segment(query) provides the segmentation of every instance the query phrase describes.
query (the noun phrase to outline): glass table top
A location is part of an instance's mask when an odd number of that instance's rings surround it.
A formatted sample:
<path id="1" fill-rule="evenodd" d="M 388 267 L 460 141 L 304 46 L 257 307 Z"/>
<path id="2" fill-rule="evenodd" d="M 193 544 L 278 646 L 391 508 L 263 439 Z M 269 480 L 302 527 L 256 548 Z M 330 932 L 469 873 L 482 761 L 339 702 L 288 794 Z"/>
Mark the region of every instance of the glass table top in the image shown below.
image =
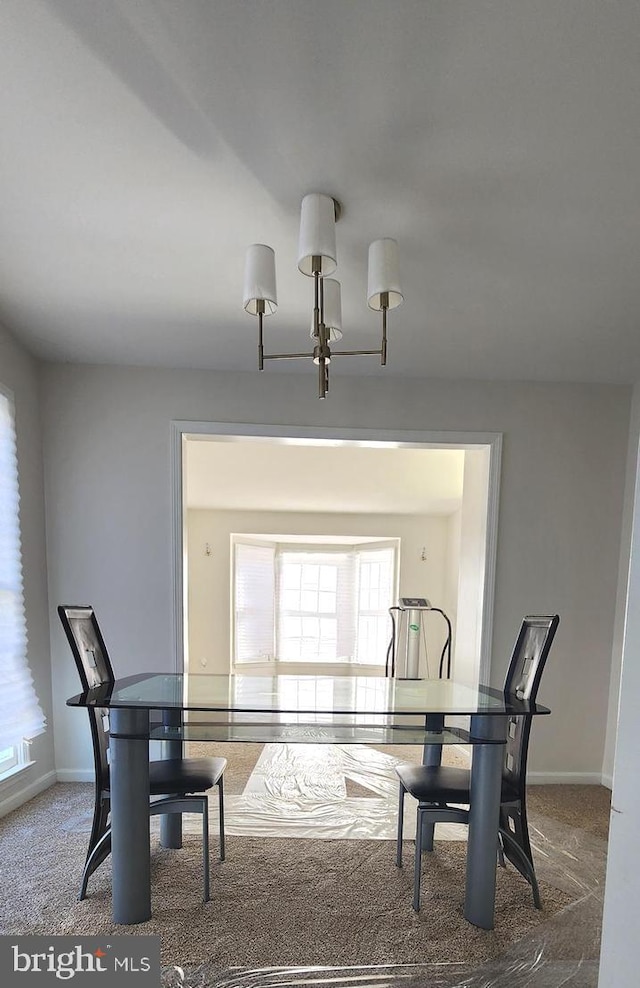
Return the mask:
<path id="1" fill-rule="evenodd" d="M 439 714 L 444 716 L 545 714 L 551 712 L 547 708 L 491 688 L 453 680 L 407 680 L 381 677 L 351 676 L 278 675 L 270 676 L 149 673 L 118 679 L 113 683 L 76 695 L 66 702 L 71 706 L 95 706 L 99 707 L 210 712 L 280 714 L 308 716 L 317 725 L 317 715 L 364 715 L 402 717 L 419 714 Z"/>

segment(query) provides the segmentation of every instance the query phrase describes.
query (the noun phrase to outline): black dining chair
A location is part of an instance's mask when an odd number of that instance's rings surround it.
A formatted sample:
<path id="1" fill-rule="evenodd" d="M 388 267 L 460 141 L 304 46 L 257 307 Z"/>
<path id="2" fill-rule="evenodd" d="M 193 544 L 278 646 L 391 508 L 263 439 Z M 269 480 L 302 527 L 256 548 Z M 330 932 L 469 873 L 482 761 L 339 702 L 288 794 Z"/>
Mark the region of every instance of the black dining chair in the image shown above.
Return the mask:
<path id="1" fill-rule="evenodd" d="M 450 822 L 468 823 L 469 813 L 461 804 L 470 804 L 470 770 L 452 767 L 402 764 L 396 767 L 400 785 L 396 864 L 402 867 L 402 844 L 404 797 L 408 792 L 418 800 L 416 837 L 413 908 L 417 912 L 420 907 L 421 860 L 423 849 L 423 824 Z M 503 766 L 497 851 L 501 864 L 506 857 L 531 885 L 535 907 L 541 909 L 540 894 L 535 872 L 528 829 L 526 806 L 526 768 L 532 716 L 509 716 Z M 535 700 L 544 667 L 559 623 L 559 615 L 525 617 L 515 644 L 504 685 L 504 692 L 529 701 Z"/>
<path id="2" fill-rule="evenodd" d="M 218 786 L 220 833 L 220 860 L 225 859 L 224 824 L 224 798 L 223 775 L 227 763 L 225 758 L 173 759 L 150 760 L 150 816 L 168 813 L 200 813 L 203 819 L 203 843 L 204 901 L 209 901 L 209 857 L 208 798 L 206 791 L 214 786 Z M 108 856 L 111 849 L 109 739 L 109 709 L 87 706 L 93 746 L 95 777 L 95 793 L 93 821 L 78 899 L 85 899 L 89 878 Z M 93 608 L 89 606 L 61 606 L 57 610 L 72 652 L 83 689 L 87 691 L 96 687 L 113 685 L 115 677 L 109 656 Z"/>

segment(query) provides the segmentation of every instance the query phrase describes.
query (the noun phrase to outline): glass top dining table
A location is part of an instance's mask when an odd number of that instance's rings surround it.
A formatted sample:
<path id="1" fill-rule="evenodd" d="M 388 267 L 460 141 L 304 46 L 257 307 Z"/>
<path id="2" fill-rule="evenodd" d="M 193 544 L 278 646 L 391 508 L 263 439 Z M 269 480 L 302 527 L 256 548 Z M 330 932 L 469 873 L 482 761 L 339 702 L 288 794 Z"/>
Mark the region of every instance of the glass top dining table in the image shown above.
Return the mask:
<path id="1" fill-rule="evenodd" d="M 79 694 L 66 701 L 69 706 L 108 708 L 110 713 L 112 872 L 113 921 L 124 924 L 143 922 L 151 917 L 149 825 L 149 740 L 163 740 L 166 756 L 179 758 L 184 740 L 329 743 L 422 744 L 425 764 L 439 764 L 443 744 L 470 744 L 473 748 L 464 916 L 473 924 L 486 929 L 493 928 L 497 839 L 503 752 L 510 718 L 548 714 L 547 707 L 487 686 L 453 680 L 405 679 L 362 676 L 169 674 L 157 672 L 124 677 Z M 448 718 L 469 717 L 468 729 L 446 724 Z"/>
<path id="2" fill-rule="evenodd" d="M 325 716 L 359 718 L 363 724 L 373 717 L 392 719 L 399 723 L 405 718 L 428 714 L 447 716 L 499 716 L 550 713 L 547 708 L 488 686 L 448 679 L 403 679 L 367 676 L 297 675 L 237 675 L 148 673 L 122 678 L 72 697 L 66 702 L 72 706 L 95 706 L 126 709 L 177 710 L 192 714 L 259 714 L 269 716 Z"/>

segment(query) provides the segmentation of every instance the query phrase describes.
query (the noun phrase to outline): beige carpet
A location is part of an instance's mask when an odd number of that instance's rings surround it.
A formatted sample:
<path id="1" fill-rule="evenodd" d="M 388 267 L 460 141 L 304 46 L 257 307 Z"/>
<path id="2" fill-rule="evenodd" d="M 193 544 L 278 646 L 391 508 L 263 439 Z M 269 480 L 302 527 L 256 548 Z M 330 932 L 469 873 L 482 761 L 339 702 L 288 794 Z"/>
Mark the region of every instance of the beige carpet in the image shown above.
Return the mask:
<path id="1" fill-rule="evenodd" d="M 506 985 L 513 988 L 596 988 L 610 793 L 596 786 L 545 786 L 529 788 L 530 826 L 545 908 L 542 914 L 533 909 L 529 888 L 517 873 L 499 871 L 496 928 L 490 932 L 476 930 L 463 920 L 464 845 L 439 841 L 435 854 L 426 856 L 423 868 L 423 910 L 418 917 L 410 910 L 412 843 L 406 843 L 406 868 L 400 873 L 393 865 L 393 841 L 229 838 L 225 865 L 212 860 L 212 902 L 201 904 L 200 837 L 188 834 L 184 851 L 166 851 L 153 843 L 153 921 L 136 927 L 113 927 L 110 918 L 110 862 L 91 879 L 89 900 L 79 904 L 75 897 L 88 834 L 93 788 L 87 785 L 58 785 L 0 821 L 0 881 L 6 894 L 0 898 L 0 932 L 160 934 L 165 988 L 239 988 L 273 988 L 285 984 L 307 988 L 310 977 L 317 986 L 339 983 L 344 988 L 385 984 L 399 988 Z M 230 796 L 242 793 L 263 746 L 229 744 L 214 751 L 229 758 L 225 781 Z M 420 749 L 402 748 L 402 760 L 420 761 Z M 445 748 L 446 759 L 464 764 L 464 752 Z M 348 796 L 369 796 L 370 790 L 354 785 Z M 212 822 L 212 854 L 216 846 Z M 386 752 L 398 756 L 396 746 Z"/>
<path id="2" fill-rule="evenodd" d="M 187 966 L 207 963 L 220 970 L 233 966 L 399 964 L 422 963 L 444 960 L 478 964 L 501 955 L 512 942 L 549 922 L 550 917 L 571 903 L 571 894 L 542 883 L 543 913 L 534 910 L 528 885 L 513 870 L 499 872 L 495 931 L 480 931 L 463 921 L 464 844 L 445 842 L 424 860 L 424 907 L 417 917 L 411 910 L 411 846 L 407 846 L 408 868 L 396 870 L 392 841 L 338 841 L 229 838 L 227 861 L 212 867 L 212 901 L 205 905 L 200 901 L 202 880 L 199 839 L 188 836 L 183 851 L 169 851 L 153 846 L 153 920 L 137 927 L 113 927 L 110 916 L 110 866 L 108 861 L 92 879 L 90 897 L 81 903 L 74 898 L 86 844 L 85 820 L 93 789 L 85 784 L 56 785 L 0 822 L 0 882 L 12 892 L 0 903 L 0 932 L 64 934 L 110 932 L 157 933 L 161 936 L 163 964 Z"/>

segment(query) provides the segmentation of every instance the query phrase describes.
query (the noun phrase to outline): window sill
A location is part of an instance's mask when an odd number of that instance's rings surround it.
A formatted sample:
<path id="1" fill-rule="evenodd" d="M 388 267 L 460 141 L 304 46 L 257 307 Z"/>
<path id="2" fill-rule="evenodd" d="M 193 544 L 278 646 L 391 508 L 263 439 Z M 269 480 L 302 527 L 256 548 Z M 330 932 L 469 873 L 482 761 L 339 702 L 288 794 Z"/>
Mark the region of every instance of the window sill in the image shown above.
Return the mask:
<path id="1" fill-rule="evenodd" d="M 10 788 L 15 779 L 32 766 L 36 764 L 34 760 L 30 760 L 23 763 L 16 765 L 9 769 L 0 776 L 0 793 L 4 790 Z"/>

